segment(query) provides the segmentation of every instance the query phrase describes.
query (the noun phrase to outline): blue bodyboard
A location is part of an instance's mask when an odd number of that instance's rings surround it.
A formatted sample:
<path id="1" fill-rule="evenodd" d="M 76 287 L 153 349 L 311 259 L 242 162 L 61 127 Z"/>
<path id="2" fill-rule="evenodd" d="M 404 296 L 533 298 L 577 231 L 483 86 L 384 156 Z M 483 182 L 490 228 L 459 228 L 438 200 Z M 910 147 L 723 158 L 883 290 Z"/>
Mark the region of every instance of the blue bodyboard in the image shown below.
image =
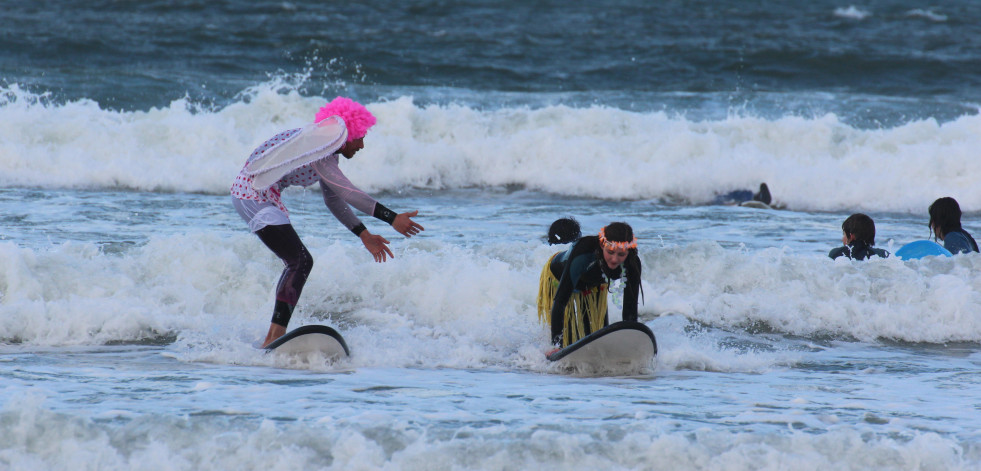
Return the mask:
<path id="1" fill-rule="evenodd" d="M 896 256 L 903 260 L 919 259 L 928 256 L 941 256 L 951 257 L 952 253 L 939 244 L 929 240 L 919 240 L 907 244 L 903 246 L 895 252 Z"/>

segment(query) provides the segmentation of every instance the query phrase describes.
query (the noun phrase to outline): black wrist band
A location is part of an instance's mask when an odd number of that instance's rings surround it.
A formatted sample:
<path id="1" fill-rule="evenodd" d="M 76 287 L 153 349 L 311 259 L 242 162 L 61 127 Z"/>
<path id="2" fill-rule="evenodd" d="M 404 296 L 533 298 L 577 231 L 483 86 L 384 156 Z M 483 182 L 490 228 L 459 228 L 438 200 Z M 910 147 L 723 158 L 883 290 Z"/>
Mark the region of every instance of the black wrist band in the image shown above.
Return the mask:
<path id="1" fill-rule="evenodd" d="M 397 215 L 395 212 L 389 209 L 380 203 L 376 203 L 374 210 L 373 216 L 378 219 L 383 221 L 391 225 L 394 221 Z"/>
<path id="2" fill-rule="evenodd" d="M 361 233 L 367 229 L 363 223 L 359 223 L 359 224 L 351 229 L 351 230 L 356 236 L 360 236 Z"/>

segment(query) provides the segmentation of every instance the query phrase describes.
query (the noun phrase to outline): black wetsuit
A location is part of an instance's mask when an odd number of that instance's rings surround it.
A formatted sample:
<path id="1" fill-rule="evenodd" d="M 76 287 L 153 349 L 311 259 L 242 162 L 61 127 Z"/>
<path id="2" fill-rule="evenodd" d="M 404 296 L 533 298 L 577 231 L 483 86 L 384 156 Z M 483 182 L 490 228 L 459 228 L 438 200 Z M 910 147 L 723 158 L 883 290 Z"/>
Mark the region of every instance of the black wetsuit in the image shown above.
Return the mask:
<path id="1" fill-rule="evenodd" d="M 622 317 L 624 321 L 638 321 L 637 306 L 641 275 L 641 262 L 635 250 L 631 250 L 627 258 L 621 266 L 611 271 L 606 265 L 601 256 L 596 256 L 600 245 L 598 236 L 587 236 L 578 240 L 567 252 L 557 254 L 552 260 L 550 267 L 552 274 L 559 281 L 550 313 L 552 342 L 561 345 L 565 310 L 573 291 L 584 291 L 595 288 L 614 279 L 619 279 L 626 270 L 626 283 L 623 302 Z M 590 327 L 586 321 L 586 334 L 590 333 Z M 608 324 L 608 318 L 604 317 L 604 325 Z"/>
<path id="2" fill-rule="evenodd" d="M 291 224 L 267 226 L 255 232 L 261 241 L 283 261 L 285 266 L 277 285 L 274 311 L 271 322 L 286 327 L 294 310 L 308 276 L 313 266 L 313 259 L 295 231 Z"/>
<path id="3" fill-rule="evenodd" d="M 876 256 L 883 258 L 889 257 L 889 252 L 885 250 L 872 247 L 861 241 L 856 240 L 846 246 L 838 247 L 829 251 L 829 257 L 835 259 L 841 256 L 845 256 L 851 259 L 858 260 L 864 260 Z"/>
<path id="4" fill-rule="evenodd" d="M 944 247 L 953 254 L 975 252 L 979 252 L 978 244 L 975 240 L 967 231 L 962 229 L 958 230 L 953 230 L 944 235 Z"/>

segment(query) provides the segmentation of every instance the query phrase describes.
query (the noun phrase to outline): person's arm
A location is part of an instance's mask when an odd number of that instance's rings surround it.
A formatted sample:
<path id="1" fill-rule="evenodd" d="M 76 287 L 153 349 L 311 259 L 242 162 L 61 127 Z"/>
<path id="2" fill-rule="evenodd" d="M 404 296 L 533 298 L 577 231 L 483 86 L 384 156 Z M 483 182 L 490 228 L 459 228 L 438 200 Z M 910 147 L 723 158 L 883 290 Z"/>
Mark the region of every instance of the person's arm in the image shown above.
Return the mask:
<path id="1" fill-rule="evenodd" d="M 366 229 L 364 225 L 351 209 L 351 207 L 338 195 L 332 189 L 321 180 L 320 185 L 325 204 L 335 218 L 356 235 L 360 236 L 362 232 Z"/>
<path id="2" fill-rule="evenodd" d="M 626 262 L 623 267 L 626 278 L 626 285 L 624 289 L 624 295 L 622 313 L 622 320 L 635 322 L 638 321 L 638 302 L 641 280 L 642 268 L 640 258 L 636 255 L 632 255 Z"/>
<path id="3" fill-rule="evenodd" d="M 337 218 L 351 230 L 358 235 L 364 227 L 347 205 L 352 206 L 357 209 L 389 224 L 398 232 L 408 237 L 415 235 L 425 229 L 410 219 L 417 215 L 418 211 L 397 214 L 377 201 L 369 195 L 355 186 L 340 170 L 336 158 L 327 158 L 314 166 L 321 180 L 321 187 L 324 194 L 325 202 Z"/>
<path id="4" fill-rule="evenodd" d="M 372 255 L 375 261 L 380 263 L 385 261 L 389 258 L 394 258 L 394 255 L 388 245 L 391 242 L 379 235 L 372 234 L 357 217 L 350 208 L 346 202 L 330 189 L 330 187 L 321 182 L 321 188 L 325 203 L 328 208 L 337 219 L 356 235 L 359 237 L 365 247 Z"/>
<path id="5" fill-rule="evenodd" d="M 571 264 L 571 260 L 567 260 L 565 265 L 556 290 L 550 314 L 551 340 L 554 345 L 558 346 L 562 346 L 562 335 L 565 309 L 573 291 L 574 285 L 569 268 Z"/>
<path id="6" fill-rule="evenodd" d="M 394 212 L 376 214 L 375 208 L 377 201 L 356 186 L 343 174 L 338 165 L 338 160 L 336 156 L 331 156 L 311 165 L 320 178 L 322 188 L 326 187 L 346 203 L 366 214 L 374 216 L 390 217 L 389 223 L 395 216 Z"/>
<path id="7" fill-rule="evenodd" d="M 829 256 L 831 259 L 835 259 L 841 256 L 847 256 L 848 252 L 847 247 L 841 246 L 843 247 L 837 247 L 833 249 L 829 252 Z"/>
<path id="8" fill-rule="evenodd" d="M 381 236 L 372 234 L 366 228 L 360 232 L 359 237 L 365 247 L 372 255 L 375 261 L 379 263 L 387 261 L 387 257 L 394 258 L 394 255 L 388 246 L 389 242 L 388 240 Z"/>
<path id="9" fill-rule="evenodd" d="M 412 217 L 416 217 L 418 214 L 418 210 L 410 212 L 402 213 L 397 215 L 391 224 L 394 229 L 401 234 L 407 237 L 415 235 L 424 230 L 423 226 L 411 220 Z"/>
<path id="10" fill-rule="evenodd" d="M 551 336 L 553 344 L 562 345 L 562 334 L 564 326 L 565 310 L 577 283 L 585 270 L 589 260 L 581 257 L 595 248 L 589 244 L 589 239 L 583 238 L 578 241 L 570 248 L 570 252 L 565 262 L 554 297 L 550 315 Z"/>

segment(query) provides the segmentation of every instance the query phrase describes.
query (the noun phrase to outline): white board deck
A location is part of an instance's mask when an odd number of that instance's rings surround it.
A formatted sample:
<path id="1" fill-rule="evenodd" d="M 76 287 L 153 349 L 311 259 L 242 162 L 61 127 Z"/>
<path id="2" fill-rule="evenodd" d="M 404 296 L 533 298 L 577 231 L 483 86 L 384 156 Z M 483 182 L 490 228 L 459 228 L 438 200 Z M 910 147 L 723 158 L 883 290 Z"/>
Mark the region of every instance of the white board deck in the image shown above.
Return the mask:
<path id="1" fill-rule="evenodd" d="M 575 343 L 548 356 L 549 360 L 562 368 L 574 369 L 582 371 L 627 371 L 652 366 L 657 350 L 656 340 L 652 332 L 643 324 L 636 322 L 617 322 L 587 336 Z"/>
<path id="2" fill-rule="evenodd" d="M 342 336 L 332 328 L 321 325 L 306 325 L 289 332 L 268 345 L 265 350 L 279 354 L 305 354 L 318 353 L 330 358 L 348 357 L 350 352 Z"/>
<path id="3" fill-rule="evenodd" d="M 771 205 L 758 201 L 753 200 L 749 201 L 746 201 L 739 203 L 739 206 L 760 209 L 772 209 Z"/>

